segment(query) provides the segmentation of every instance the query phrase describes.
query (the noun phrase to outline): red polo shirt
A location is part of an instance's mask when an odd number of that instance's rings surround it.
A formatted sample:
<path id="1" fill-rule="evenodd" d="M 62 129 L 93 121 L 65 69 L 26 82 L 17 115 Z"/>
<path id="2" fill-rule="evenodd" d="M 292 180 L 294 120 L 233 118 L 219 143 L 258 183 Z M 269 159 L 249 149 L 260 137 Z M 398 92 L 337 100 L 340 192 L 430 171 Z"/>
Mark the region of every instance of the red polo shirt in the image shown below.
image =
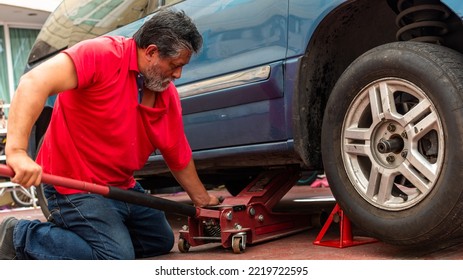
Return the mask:
<path id="1" fill-rule="evenodd" d="M 138 71 L 136 45 L 132 38 L 116 37 L 100 37 L 100 38 L 84 41 L 64 51 L 74 61 L 78 79 L 78 88 L 58 94 L 50 123 L 36 161 L 42 166 L 45 173 L 52 174 L 103 185 L 110 185 L 126 189 L 134 186 L 133 172 L 142 168 L 151 154 L 158 148 L 171 170 L 180 170 L 186 167 L 191 158 L 192 153 L 184 133 L 179 96 L 173 84 L 165 91 L 157 95 L 154 109 L 139 104 L 136 78 Z M 55 186 L 59 193 L 68 194 L 81 192 L 61 186 Z"/>

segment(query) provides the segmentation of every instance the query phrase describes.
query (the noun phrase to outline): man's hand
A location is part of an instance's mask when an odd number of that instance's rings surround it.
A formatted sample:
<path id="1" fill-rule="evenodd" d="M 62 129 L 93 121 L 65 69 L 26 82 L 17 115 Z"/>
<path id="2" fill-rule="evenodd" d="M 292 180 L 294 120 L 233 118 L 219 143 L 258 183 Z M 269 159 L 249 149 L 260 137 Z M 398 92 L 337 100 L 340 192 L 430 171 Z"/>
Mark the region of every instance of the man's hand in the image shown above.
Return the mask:
<path id="1" fill-rule="evenodd" d="M 15 174 L 13 178 L 11 178 L 11 182 L 18 184 L 24 187 L 28 188 L 32 186 L 37 186 L 41 183 L 42 173 L 42 169 L 40 165 L 39 165 L 29 157 L 25 151 L 16 151 L 18 152 L 7 153 L 7 165 L 11 167 Z"/>
<path id="2" fill-rule="evenodd" d="M 216 196 L 210 195 L 209 196 L 210 199 L 208 205 L 205 206 L 214 206 L 220 204 L 221 202 Z"/>
<path id="3" fill-rule="evenodd" d="M 186 191 L 196 207 L 202 207 L 218 205 L 220 202 L 218 198 L 214 196 L 209 194 L 197 174 L 193 160 L 191 159 L 187 167 L 182 170 L 176 171 L 171 171 L 173 175 L 183 188 Z"/>

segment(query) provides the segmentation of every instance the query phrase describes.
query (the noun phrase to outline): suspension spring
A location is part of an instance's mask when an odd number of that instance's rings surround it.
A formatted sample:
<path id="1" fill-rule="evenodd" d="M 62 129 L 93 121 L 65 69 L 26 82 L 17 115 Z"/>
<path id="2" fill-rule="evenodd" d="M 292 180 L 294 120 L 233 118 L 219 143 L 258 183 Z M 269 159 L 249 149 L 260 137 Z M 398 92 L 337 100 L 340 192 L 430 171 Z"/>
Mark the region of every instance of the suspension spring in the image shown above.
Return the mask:
<path id="1" fill-rule="evenodd" d="M 449 32 L 449 28 L 445 21 L 450 17 L 450 10 L 438 0 L 397 0 L 397 9 L 399 12 L 396 18 L 396 24 L 399 28 L 399 29 L 396 35 L 397 40 L 406 41 L 413 41 L 426 42 L 438 44 L 442 44 L 444 40 L 444 36 Z"/>

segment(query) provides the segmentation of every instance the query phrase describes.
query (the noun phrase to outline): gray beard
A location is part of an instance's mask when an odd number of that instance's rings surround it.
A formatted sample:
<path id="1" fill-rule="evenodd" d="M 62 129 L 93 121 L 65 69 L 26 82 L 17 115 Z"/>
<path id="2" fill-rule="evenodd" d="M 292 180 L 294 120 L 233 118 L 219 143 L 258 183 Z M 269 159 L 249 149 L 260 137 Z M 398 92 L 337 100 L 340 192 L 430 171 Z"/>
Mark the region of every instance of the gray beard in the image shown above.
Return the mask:
<path id="1" fill-rule="evenodd" d="M 153 67 L 148 69 L 146 74 L 144 76 L 144 83 L 145 87 L 152 91 L 157 92 L 161 92 L 167 89 L 170 83 L 169 84 L 168 82 L 166 86 L 163 86 L 163 82 L 164 83 L 171 80 L 169 79 L 165 79 L 161 74 L 156 67 Z"/>
<path id="2" fill-rule="evenodd" d="M 163 81 L 161 80 L 156 78 L 152 79 L 147 79 L 145 78 L 144 84 L 146 88 L 147 88 L 152 91 L 157 92 L 161 92 L 167 89 L 169 85 L 168 83 L 167 86 L 163 86 Z"/>

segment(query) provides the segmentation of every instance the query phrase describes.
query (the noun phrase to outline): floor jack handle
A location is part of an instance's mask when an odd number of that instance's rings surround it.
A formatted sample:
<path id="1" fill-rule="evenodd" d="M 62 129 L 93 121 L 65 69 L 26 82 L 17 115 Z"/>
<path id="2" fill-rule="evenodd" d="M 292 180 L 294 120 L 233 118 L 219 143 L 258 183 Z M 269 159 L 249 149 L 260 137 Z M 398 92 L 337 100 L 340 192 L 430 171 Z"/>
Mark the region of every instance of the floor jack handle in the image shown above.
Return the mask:
<path id="1" fill-rule="evenodd" d="M 63 186 L 68 188 L 75 189 L 105 196 L 105 197 L 121 201 L 140 205 L 168 212 L 190 217 L 195 217 L 199 211 L 196 207 L 187 204 L 174 201 L 149 195 L 134 191 L 128 191 L 115 187 L 100 185 L 54 175 L 44 173 L 42 176 L 42 183 L 47 183 L 47 184 Z M 9 177 L 14 177 L 14 171 L 8 166 L 4 164 L 0 164 L 0 176 Z"/>

